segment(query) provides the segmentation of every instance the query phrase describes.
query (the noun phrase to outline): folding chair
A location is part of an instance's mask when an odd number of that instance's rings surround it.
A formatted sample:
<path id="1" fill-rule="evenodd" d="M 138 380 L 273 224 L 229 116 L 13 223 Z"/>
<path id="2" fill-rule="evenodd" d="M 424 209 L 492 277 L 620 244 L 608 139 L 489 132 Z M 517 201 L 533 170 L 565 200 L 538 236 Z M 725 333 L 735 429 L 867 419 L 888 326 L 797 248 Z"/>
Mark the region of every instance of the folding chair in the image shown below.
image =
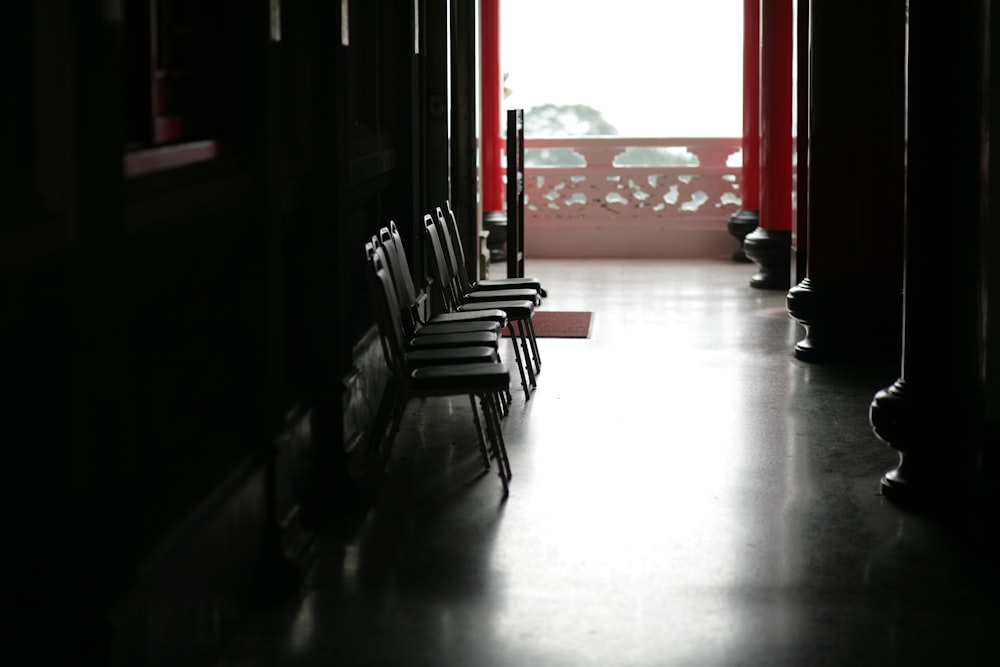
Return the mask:
<path id="1" fill-rule="evenodd" d="M 453 312 L 436 313 L 424 318 L 417 292 L 412 280 L 412 275 L 400 234 L 394 221 L 390 221 L 389 226 L 381 229 L 378 238 L 378 243 L 386 253 L 386 262 L 396 290 L 397 299 L 401 306 L 401 314 L 404 326 L 409 331 L 425 330 L 427 326 L 448 323 L 471 322 L 475 327 L 486 323 L 496 323 L 500 329 L 507 327 L 507 317 L 504 311 L 496 309 L 465 313 Z"/>
<path id="2" fill-rule="evenodd" d="M 533 279 L 516 278 L 503 281 L 493 281 L 492 287 L 481 289 L 477 286 L 483 282 L 470 283 L 465 265 L 460 236 L 453 212 L 450 217 L 450 223 L 439 206 L 436 210 L 438 228 L 449 270 L 449 276 L 455 292 L 462 295 L 463 302 L 470 303 L 514 299 L 533 299 L 536 306 L 540 304 L 542 291 L 540 283 Z M 532 351 L 534 374 L 541 373 L 541 361 L 533 325 L 530 318 L 523 323 Z M 518 281 L 527 281 L 522 283 L 522 287 L 507 287 L 503 285 L 514 285 Z M 450 203 L 446 202 L 450 212 Z"/>
<path id="3" fill-rule="evenodd" d="M 445 200 L 443 212 L 441 207 L 437 207 L 436 212 L 440 224 L 449 236 L 454 251 L 458 276 L 464 291 L 469 292 L 480 290 L 533 289 L 543 298 L 547 295 L 539 280 L 531 277 L 517 277 L 493 279 L 474 280 L 465 262 L 465 255 L 456 216 L 450 204 L 450 200 Z"/>
<path id="4" fill-rule="evenodd" d="M 432 264 L 442 293 L 442 297 L 447 309 L 452 312 L 473 312 L 500 308 L 508 317 L 508 331 L 510 335 L 526 400 L 530 399 L 532 387 L 536 386 L 534 365 L 531 359 L 527 335 L 530 325 L 530 320 L 534 313 L 535 301 L 530 299 L 513 299 L 477 302 L 465 302 L 464 295 L 456 292 L 437 226 L 432 215 L 426 214 L 424 218 L 425 235 L 431 250 Z M 524 355 L 523 360 L 518 345 L 519 336 Z"/>
<path id="5" fill-rule="evenodd" d="M 497 461 L 504 492 L 506 497 L 512 475 L 500 424 L 501 397 L 509 388 L 509 371 L 504 363 L 497 361 L 427 365 L 415 363 L 412 350 L 408 350 L 393 286 L 382 254 L 366 244 L 365 250 L 369 279 L 374 298 L 377 322 L 383 352 L 391 372 L 391 421 L 380 448 L 376 449 L 382 468 L 387 464 L 407 406 L 412 398 L 465 395 L 469 397 L 484 465 L 488 468 L 491 457 Z M 483 414 L 482 422 L 476 404 L 477 397 Z"/>
<path id="6" fill-rule="evenodd" d="M 472 323 L 472 328 L 466 323 L 448 323 L 442 326 L 437 325 L 422 327 L 416 330 L 402 323 L 402 309 L 395 300 L 396 307 L 399 308 L 402 329 L 405 337 L 405 345 L 408 351 L 451 348 L 467 346 L 489 346 L 496 352 L 500 336 L 499 326 L 494 322 Z M 366 260 L 371 261 L 376 254 L 385 268 L 391 284 L 393 283 L 392 276 L 388 269 L 388 261 L 385 250 L 379 243 L 377 236 L 373 236 L 370 242 L 365 243 Z M 395 286 L 391 285 L 395 294 Z"/>

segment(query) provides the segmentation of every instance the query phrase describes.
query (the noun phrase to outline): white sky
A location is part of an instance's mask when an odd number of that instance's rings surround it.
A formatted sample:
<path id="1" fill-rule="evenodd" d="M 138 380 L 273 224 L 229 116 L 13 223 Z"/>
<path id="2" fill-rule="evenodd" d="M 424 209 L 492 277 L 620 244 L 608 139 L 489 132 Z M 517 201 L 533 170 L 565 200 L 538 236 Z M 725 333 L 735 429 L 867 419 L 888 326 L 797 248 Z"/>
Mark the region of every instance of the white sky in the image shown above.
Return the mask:
<path id="1" fill-rule="evenodd" d="M 501 0 L 501 69 L 510 75 L 506 83 L 513 91 L 504 108 L 527 108 L 544 104 L 587 104 L 597 109 L 622 135 L 677 137 L 738 137 L 742 135 L 742 0 L 614 0 L 605 4 L 575 0 Z"/>

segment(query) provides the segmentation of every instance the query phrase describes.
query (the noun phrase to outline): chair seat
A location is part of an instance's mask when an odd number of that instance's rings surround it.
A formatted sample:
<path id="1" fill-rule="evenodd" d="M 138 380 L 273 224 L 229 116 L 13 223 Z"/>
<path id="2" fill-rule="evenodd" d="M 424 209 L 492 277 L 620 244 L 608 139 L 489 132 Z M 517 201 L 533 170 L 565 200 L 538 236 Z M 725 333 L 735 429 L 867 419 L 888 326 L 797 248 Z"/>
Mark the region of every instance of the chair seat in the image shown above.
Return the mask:
<path id="1" fill-rule="evenodd" d="M 505 311 L 509 319 L 514 320 L 520 320 L 530 318 L 534 312 L 535 304 L 530 301 L 499 301 L 466 303 L 459 306 L 459 312 L 474 312 L 481 309 L 486 309 L 499 308 Z"/>
<path id="2" fill-rule="evenodd" d="M 509 278 L 487 279 L 479 280 L 472 284 L 475 291 L 503 289 L 530 289 L 540 293 L 542 289 L 540 281 L 534 278 L 526 277 L 521 278 Z"/>
<path id="3" fill-rule="evenodd" d="M 505 364 L 497 362 L 489 363 L 470 363 L 424 367 L 413 369 L 410 375 L 414 391 L 421 392 L 441 392 L 454 391 L 457 384 L 465 391 L 470 390 L 485 392 L 498 392 L 506 389 L 509 384 L 509 372 Z"/>
<path id="4" fill-rule="evenodd" d="M 404 356 L 407 368 L 413 369 L 425 366 L 473 363 L 494 363 L 498 361 L 496 349 L 489 346 L 468 346 L 453 348 L 434 348 L 415 350 L 406 352 Z"/>
<path id="5" fill-rule="evenodd" d="M 461 346 L 488 346 L 496 348 L 499 335 L 491 332 L 465 332 L 467 333 L 418 335 L 408 341 L 411 350 L 418 349 L 439 348 Z"/>
<path id="6" fill-rule="evenodd" d="M 427 335 L 450 334 L 455 334 L 475 332 L 486 332 L 499 333 L 501 328 L 500 323 L 487 319 L 471 320 L 465 321 L 441 322 L 428 323 L 419 327 L 415 333 L 419 336 Z"/>
<path id="7" fill-rule="evenodd" d="M 536 306 L 540 305 L 541 301 L 537 291 L 529 289 L 511 289 L 481 290 L 475 289 L 462 295 L 462 302 L 469 302 L 496 301 L 517 300 L 530 301 Z"/>
<path id="8" fill-rule="evenodd" d="M 470 312 L 444 312 L 433 315 L 428 319 L 428 323 L 464 321 L 479 321 L 484 320 L 496 322 L 501 328 L 506 327 L 508 318 L 506 312 L 501 309 L 493 309 L 485 308 Z"/>

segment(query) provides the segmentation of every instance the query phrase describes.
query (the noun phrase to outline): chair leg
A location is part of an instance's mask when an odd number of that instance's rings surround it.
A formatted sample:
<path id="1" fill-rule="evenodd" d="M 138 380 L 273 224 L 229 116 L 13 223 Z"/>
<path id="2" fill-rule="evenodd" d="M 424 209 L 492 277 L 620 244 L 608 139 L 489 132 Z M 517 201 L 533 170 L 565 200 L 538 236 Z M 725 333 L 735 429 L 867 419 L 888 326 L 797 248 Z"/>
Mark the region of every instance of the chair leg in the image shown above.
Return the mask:
<path id="1" fill-rule="evenodd" d="M 527 320 L 529 339 L 533 352 L 534 360 L 535 358 L 536 374 L 540 374 L 541 361 L 537 341 L 533 324 L 533 322 L 530 318 Z"/>
<path id="2" fill-rule="evenodd" d="M 526 368 L 530 379 L 530 383 L 533 388 L 537 386 L 534 368 L 534 363 L 531 357 L 526 331 L 525 320 L 519 320 L 518 325 L 521 345 L 523 350 Z M 515 339 L 515 350 L 517 343 Z"/>
<path id="3" fill-rule="evenodd" d="M 525 375 L 525 364 L 522 360 L 521 354 L 518 347 L 518 337 L 514 327 L 513 321 L 508 321 L 508 331 L 512 344 L 521 380 L 521 383 L 525 393 L 525 399 L 529 400 L 531 395 L 529 385 Z M 527 361 L 530 365 L 530 360 Z"/>
<path id="4" fill-rule="evenodd" d="M 507 480 L 512 479 L 512 473 L 504 439 L 502 432 L 502 427 L 499 420 L 499 416 L 497 412 L 496 405 L 499 401 L 498 396 L 494 394 L 490 397 L 494 404 L 494 421 L 496 425 L 497 439 L 499 447 L 499 451 L 502 456 L 502 465 L 505 471 Z"/>
<path id="5" fill-rule="evenodd" d="M 500 409 L 500 417 L 502 418 L 507 416 L 509 409 L 508 396 L 503 392 L 498 392 L 497 396 Z"/>
<path id="6" fill-rule="evenodd" d="M 494 457 L 497 461 L 499 474 L 502 484 L 505 498 L 509 492 L 509 476 L 505 459 L 502 436 L 499 430 L 499 419 L 495 411 L 495 407 L 492 402 L 493 398 L 493 394 L 483 394 L 479 396 L 482 405 L 484 414 L 489 426 L 489 432 L 494 452 Z"/>
<path id="7" fill-rule="evenodd" d="M 484 468 L 488 470 L 490 467 L 489 457 L 483 423 L 481 421 L 479 415 L 479 409 L 476 403 L 474 396 L 470 394 L 469 397 L 478 438 L 480 451 L 483 460 Z"/>
<path id="8" fill-rule="evenodd" d="M 501 392 L 500 398 L 501 400 L 501 405 L 503 409 L 501 415 L 503 417 L 508 416 L 510 407 L 512 403 L 513 399 L 508 387 Z M 498 359 L 502 360 L 499 354 L 499 348 L 498 351 Z"/>

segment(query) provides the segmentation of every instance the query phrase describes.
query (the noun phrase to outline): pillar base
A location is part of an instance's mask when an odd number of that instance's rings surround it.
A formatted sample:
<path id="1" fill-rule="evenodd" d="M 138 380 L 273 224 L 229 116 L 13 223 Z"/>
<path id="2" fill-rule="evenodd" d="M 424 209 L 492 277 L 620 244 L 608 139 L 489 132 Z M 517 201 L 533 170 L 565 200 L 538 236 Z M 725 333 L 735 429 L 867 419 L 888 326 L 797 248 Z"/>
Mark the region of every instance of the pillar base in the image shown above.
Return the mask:
<path id="1" fill-rule="evenodd" d="M 922 513 L 946 513 L 958 508 L 968 509 L 968 504 L 980 499 L 980 461 L 981 441 L 971 407 L 954 399 L 946 387 L 935 387 L 933 394 L 918 395 L 904 380 L 899 379 L 891 386 L 876 393 L 869 407 L 869 419 L 875 435 L 899 452 L 899 463 L 884 473 L 880 481 L 882 493 L 888 500 L 901 507 Z"/>
<path id="2" fill-rule="evenodd" d="M 866 361 L 898 361 L 902 354 L 902 287 L 890 287 L 855 285 L 822 285 L 808 278 L 789 290 L 786 300 L 789 315 L 806 329 L 806 336 L 794 347 L 794 357 L 807 362 Z"/>
<path id="3" fill-rule="evenodd" d="M 500 263 L 506 261 L 507 219 L 507 215 L 505 211 L 487 211 L 483 213 L 483 229 L 489 232 L 487 240 L 487 247 L 489 250 L 491 262 Z"/>
<path id="4" fill-rule="evenodd" d="M 746 236 L 758 228 L 759 224 L 759 211 L 747 210 L 741 208 L 732 214 L 728 219 L 727 226 L 729 234 L 735 237 L 740 243 L 740 248 L 732 253 L 732 260 L 738 262 L 743 262 L 747 263 L 751 261 L 747 256 L 743 245 Z"/>
<path id="5" fill-rule="evenodd" d="M 959 467 L 953 462 L 915 457 L 911 454 L 901 453 L 899 463 L 884 473 L 880 481 L 880 493 L 894 505 L 906 510 L 921 514 L 942 516 L 956 513 L 970 517 L 984 502 L 996 506 L 995 499 L 985 498 L 975 465 L 970 464 Z"/>
<path id="6" fill-rule="evenodd" d="M 790 282 L 791 258 L 791 231 L 778 231 L 759 228 L 746 236 L 744 243 L 744 247 L 747 257 L 752 261 L 758 264 L 758 273 L 753 276 L 750 281 L 750 286 L 759 289 L 788 289 Z"/>

